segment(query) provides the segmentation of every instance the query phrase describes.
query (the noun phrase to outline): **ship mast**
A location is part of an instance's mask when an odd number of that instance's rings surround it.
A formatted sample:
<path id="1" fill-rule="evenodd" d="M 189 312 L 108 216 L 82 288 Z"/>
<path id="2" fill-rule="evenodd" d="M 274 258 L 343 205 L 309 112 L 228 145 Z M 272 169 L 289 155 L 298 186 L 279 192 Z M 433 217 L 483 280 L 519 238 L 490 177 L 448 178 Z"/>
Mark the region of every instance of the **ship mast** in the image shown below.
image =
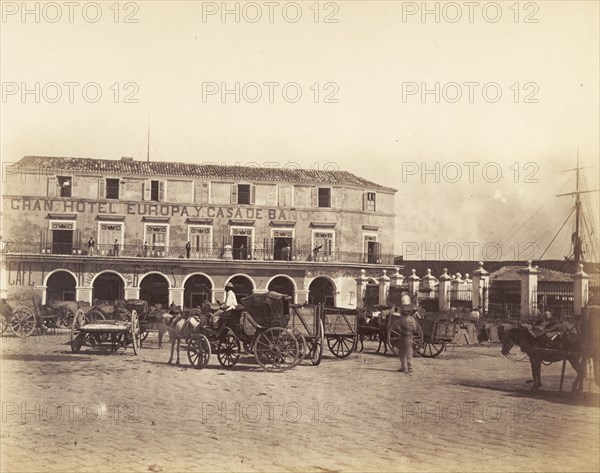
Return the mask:
<path id="1" fill-rule="evenodd" d="M 560 194 L 556 197 L 565 196 L 570 196 L 575 195 L 576 198 L 575 203 L 575 231 L 572 235 L 573 251 L 573 259 L 575 267 L 575 271 L 579 271 L 579 265 L 583 260 L 583 247 L 580 227 L 581 225 L 581 213 L 582 207 L 581 194 L 595 192 L 599 192 L 599 190 L 580 190 L 580 170 L 587 167 L 579 167 L 579 151 L 577 154 L 577 167 L 563 171 L 564 172 L 576 171 L 576 190 L 575 192 Z"/>

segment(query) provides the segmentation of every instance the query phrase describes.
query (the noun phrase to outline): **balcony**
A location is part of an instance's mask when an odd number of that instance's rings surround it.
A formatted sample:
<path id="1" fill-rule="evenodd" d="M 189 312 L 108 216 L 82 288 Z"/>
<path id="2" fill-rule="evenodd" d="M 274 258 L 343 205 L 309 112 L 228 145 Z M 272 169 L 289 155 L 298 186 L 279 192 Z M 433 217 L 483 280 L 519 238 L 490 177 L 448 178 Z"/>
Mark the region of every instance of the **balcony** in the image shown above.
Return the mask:
<path id="1" fill-rule="evenodd" d="M 293 249 L 279 249 L 254 247 L 250 249 L 244 247 L 236 248 L 228 245 L 202 248 L 192 248 L 187 255 L 185 246 L 117 245 L 97 245 L 90 253 L 85 245 L 61 243 L 42 244 L 38 242 L 2 242 L 1 252 L 3 256 L 15 255 L 47 257 L 52 258 L 77 258 L 88 257 L 114 259 L 121 258 L 160 259 L 183 259 L 193 261 L 220 261 L 227 260 L 245 262 L 269 262 L 290 264 L 305 263 L 340 263 L 386 265 L 390 266 L 394 264 L 394 255 L 386 254 L 365 254 L 361 252 L 353 252 L 335 251 L 331 252 L 315 251 L 309 246 L 298 246 Z"/>

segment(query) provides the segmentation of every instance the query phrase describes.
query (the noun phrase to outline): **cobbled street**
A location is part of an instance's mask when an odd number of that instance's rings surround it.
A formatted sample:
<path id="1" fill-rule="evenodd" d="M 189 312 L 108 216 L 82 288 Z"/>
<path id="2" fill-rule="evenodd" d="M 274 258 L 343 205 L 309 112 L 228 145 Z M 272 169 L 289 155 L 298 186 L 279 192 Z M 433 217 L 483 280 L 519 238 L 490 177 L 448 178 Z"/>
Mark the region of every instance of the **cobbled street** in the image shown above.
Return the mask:
<path id="1" fill-rule="evenodd" d="M 586 380 L 584 392 L 575 396 L 569 392 L 575 372 L 567 366 L 566 394 L 559 396 L 560 363 L 542 367 L 542 393 L 530 394 L 530 363 L 504 359 L 497 344 L 469 347 L 450 347 L 436 359 L 415 358 L 413 375 L 396 372 L 400 362 L 394 357 L 375 354 L 376 343 L 366 342 L 365 351 L 339 361 L 326 350 L 320 367 L 305 363 L 285 373 L 265 373 L 246 355 L 233 370 L 222 369 L 213 355 L 206 370 L 192 369 L 183 350 L 180 366 L 168 365 L 169 346 L 159 349 L 152 333 L 137 357 L 130 349 L 113 353 L 84 349 L 78 354 L 71 354 L 66 330 L 54 335 L 37 336 L 22 340 L 8 336 L 2 337 L 2 418 L 1 447 L 3 472 L 111 472 L 288 471 L 309 472 L 344 471 L 599 471 L 599 429 L 598 388 Z"/>

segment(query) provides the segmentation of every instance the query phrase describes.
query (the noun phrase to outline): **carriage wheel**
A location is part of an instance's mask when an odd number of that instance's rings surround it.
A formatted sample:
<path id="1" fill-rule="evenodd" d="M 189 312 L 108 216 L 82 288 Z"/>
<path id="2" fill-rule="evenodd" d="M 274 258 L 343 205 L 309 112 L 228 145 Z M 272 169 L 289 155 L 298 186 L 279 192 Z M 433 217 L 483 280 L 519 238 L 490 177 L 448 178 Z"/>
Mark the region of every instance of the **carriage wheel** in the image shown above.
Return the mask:
<path id="1" fill-rule="evenodd" d="M 310 345 L 307 341 L 305 336 L 295 327 L 291 329 L 287 329 L 292 332 L 296 339 L 298 343 L 299 351 L 299 356 L 295 362 L 294 366 L 296 366 L 302 362 L 308 353 L 310 353 Z"/>
<path id="2" fill-rule="evenodd" d="M 194 334 L 193 338 L 187 339 L 187 353 L 190 364 L 194 367 L 198 369 L 204 368 L 208 365 L 211 353 L 210 341 L 202 334 Z"/>
<path id="3" fill-rule="evenodd" d="M 6 331 L 10 324 L 8 320 L 3 313 L 0 313 L 0 335 L 1 335 Z"/>
<path id="4" fill-rule="evenodd" d="M 71 348 L 72 352 L 77 353 L 81 350 L 81 348 L 84 344 L 85 338 L 85 334 L 81 332 L 81 328 L 86 324 L 86 318 L 84 312 L 80 310 L 74 315 L 73 323 L 71 329 L 71 340 L 70 338 Z"/>
<path id="5" fill-rule="evenodd" d="M 311 362 L 313 366 L 318 366 L 321 362 L 323 354 L 324 338 L 324 332 L 323 321 L 319 320 L 317 327 L 317 332 L 316 337 L 312 346 L 310 355 L 311 357 Z"/>
<path id="6" fill-rule="evenodd" d="M 235 366 L 239 359 L 241 354 L 241 346 L 240 341 L 233 331 L 228 328 L 219 341 L 217 348 L 217 357 L 221 366 L 228 368 Z"/>
<path id="7" fill-rule="evenodd" d="M 131 334 L 133 351 L 135 355 L 137 355 L 141 347 L 142 340 L 141 337 L 140 327 L 138 315 L 136 310 L 132 310 L 131 315 Z"/>
<path id="8" fill-rule="evenodd" d="M 24 338 L 32 334 L 36 327 L 36 318 L 34 313 L 29 308 L 23 307 L 18 307 L 13 313 L 10 323 L 10 327 L 12 331 L 16 336 Z"/>
<path id="9" fill-rule="evenodd" d="M 75 315 L 75 312 L 70 308 L 66 306 L 59 307 L 59 314 L 57 322 L 60 325 L 64 328 L 71 329 Z"/>
<path id="10" fill-rule="evenodd" d="M 444 350 L 446 345 L 446 341 L 425 341 L 421 346 L 417 348 L 418 353 L 423 357 L 428 358 L 433 358 L 441 354 Z"/>
<path id="11" fill-rule="evenodd" d="M 388 343 L 394 355 L 399 356 L 399 347 L 401 339 L 401 335 L 400 320 L 398 319 L 393 322 L 388 331 L 387 338 Z M 424 342 L 424 337 L 422 329 L 419 323 L 415 324 L 417 325 L 416 331 L 413 335 L 413 348 L 414 352 L 421 354 L 422 349 Z"/>
<path id="12" fill-rule="evenodd" d="M 292 368 L 296 365 L 300 355 L 300 349 L 297 338 L 290 330 L 278 327 L 273 327 L 262 332 L 258 335 L 254 344 L 254 354 L 257 361 L 265 370 L 282 372 Z"/>
<path id="13" fill-rule="evenodd" d="M 351 355 L 356 348 L 357 344 L 357 335 L 335 335 L 327 338 L 328 347 L 333 355 L 338 358 L 342 359 L 346 358 Z"/>

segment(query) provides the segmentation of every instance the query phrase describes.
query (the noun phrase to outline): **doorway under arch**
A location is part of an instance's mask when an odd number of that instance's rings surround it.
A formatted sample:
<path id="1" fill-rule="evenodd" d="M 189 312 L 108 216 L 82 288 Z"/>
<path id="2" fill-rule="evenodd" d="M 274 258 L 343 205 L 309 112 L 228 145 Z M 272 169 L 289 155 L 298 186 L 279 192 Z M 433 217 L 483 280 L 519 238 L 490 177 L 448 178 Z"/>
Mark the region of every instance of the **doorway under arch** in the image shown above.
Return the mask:
<path id="1" fill-rule="evenodd" d="M 311 283 L 309 287 L 308 302 L 310 304 L 317 304 L 321 303 L 329 307 L 335 307 L 335 288 L 333 283 L 328 279 L 324 277 L 316 277 Z"/>
<path id="2" fill-rule="evenodd" d="M 55 271 L 48 279 L 46 283 L 47 288 L 46 291 L 46 301 L 76 301 L 76 281 L 74 276 L 67 271 Z"/>
<path id="3" fill-rule="evenodd" d="M 205 276 L 201 275 L 192 275 L 186 281 L 184 287 L 184 308 L 198 308 L 205 302 L 211 302 L 212 298 L 212 289 L 213 289 L 211 281 Z"/>
<path id="4" fill-rule="evenodd" d="M 118 274 L 111 272 L 106 272 L 97 276 L 93 284 L 92 296 L 93 300 L 109 301 L 109 304 L 117 300 L 124 300 L 125 285 L 123 279 Z"/>
<path id="5" fill-rule="evenodd" d="M 161 304 L 164 309 L 169 306 L 169 283 L 165 276 L 154 273 L 146 276 L 140 281 L 140 299 L 147 301 L 149 305 L 156 305 Z"/>

